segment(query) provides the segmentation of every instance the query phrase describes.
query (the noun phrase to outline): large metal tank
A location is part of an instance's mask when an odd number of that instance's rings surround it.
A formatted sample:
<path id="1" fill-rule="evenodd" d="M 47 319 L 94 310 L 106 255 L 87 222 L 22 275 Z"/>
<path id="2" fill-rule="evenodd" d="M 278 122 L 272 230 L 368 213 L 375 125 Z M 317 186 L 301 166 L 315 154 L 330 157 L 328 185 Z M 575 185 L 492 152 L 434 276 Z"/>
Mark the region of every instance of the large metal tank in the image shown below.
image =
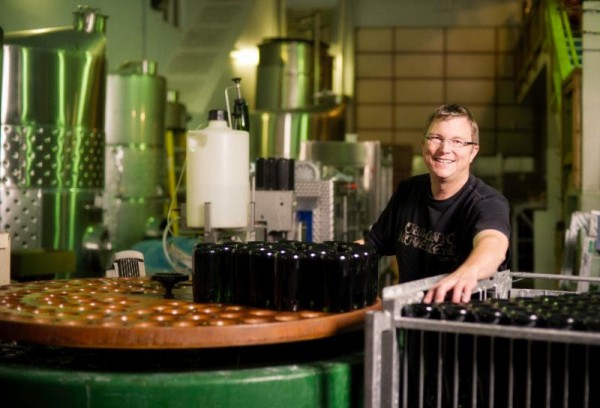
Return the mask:
<path id="1" fill-rule="evenodd" d="M 102 230 L 100 209 L 95 204 L 95 198 L 101 194 L 104 184 L 104 105 L 106 73 L 105 44 L 105 17 L 95 9 L 80 7 L 74 14 L 74 26 L 9 33 L 5 36 L 3 69 L 0 162 L 0 229 L 11 232 L 13 249 L 18 252 L 22 248 L 44 248 L 72 251 L 76 254 L 78 273 L 87 273 L 98 266 L 99 259 L 96 255 L 103 246 L 106 236 Z"/>
<path id="2" fill-rule="evenodd" d="M 313 105 L 313 97 L 316 91 L 321 89 L 321 82 L 316 79 L 315 75 L 318 70 L 315 63 L 321 60 L 315 58 L 315 48 L 313 42 L 308 40 L 281 38 L 265 39 L 259 46 L 260 61 L 257 70 L 257 81 L 258 85 L 275 84 L 279 86 L 258 86 L 256 93 L 256 108 L 260 110 L 271 110 L 305 108 Z M 327 47 L 322 47 L 322 54 L 326 54 Z"/>
<path id="3" fill-rule="evenodd" d="M 265 40 L 259 46 L 260 61 L 257 70 L 256 110 L 251 113 L 250 124 L 251 144 L 250 149 L 251 159 L 258 157 L 277 157 L 298 158 L 302 141 L 315 140 L 343 140 L 345 132 L 346 105 L 344 99 L 331 95 L 332 63 L 325 44 L 299 39 L 275 38 Z"/>
<path id="4" fill-rule="evenodd" d="M 131 248 L 134 244 L 148 237 L 160 234 L 167 198 L 165 194 L 166 175 L 165 128 L 165 118 L 167 95 L 166 80 L 157 74 L 156 62 L 144 60 L 125 63 L 114 72 L 108 75 L 106 103 L 106 185 L 103 203 L 104 213 L 104 222 L 108 229 L 113 250 L 118 251 Z"/>

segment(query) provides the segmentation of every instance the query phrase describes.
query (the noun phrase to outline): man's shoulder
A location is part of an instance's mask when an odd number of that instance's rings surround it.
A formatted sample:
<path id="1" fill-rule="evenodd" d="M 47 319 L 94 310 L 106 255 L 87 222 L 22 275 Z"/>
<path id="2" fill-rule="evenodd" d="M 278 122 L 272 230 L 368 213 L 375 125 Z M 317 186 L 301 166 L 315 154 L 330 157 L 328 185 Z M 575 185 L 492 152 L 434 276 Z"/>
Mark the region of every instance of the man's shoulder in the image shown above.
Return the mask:
<path id="1" fill-rule="evenodd" d="M 502 193 L 492 186 L 488 184 L 483 180 L 478 177 L 471 174 L 469 177 L 469 182 L 474 190 L 481 191 L 479 192 L 484 193 L 487 195 L 502 195 Z"/>
<path id="2" fill-rule="evenodd" d="M 473 175 L 471 175 L 468 182 L 471 186 L 472 191 L 481 199 L 489 199 L 498 198 L 502 200 L 506 200 L 503 194 L 495 188 L 491 186 L 486 183 L 481 179 Z"/>

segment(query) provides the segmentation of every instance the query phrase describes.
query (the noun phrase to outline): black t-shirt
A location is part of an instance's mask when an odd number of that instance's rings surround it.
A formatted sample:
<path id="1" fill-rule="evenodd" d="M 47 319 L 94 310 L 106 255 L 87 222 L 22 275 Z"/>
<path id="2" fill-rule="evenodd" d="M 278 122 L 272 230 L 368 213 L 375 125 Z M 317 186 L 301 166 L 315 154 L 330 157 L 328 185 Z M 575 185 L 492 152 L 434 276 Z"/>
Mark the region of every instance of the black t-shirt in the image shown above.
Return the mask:
<path id="1" fill-rule="evenodd" d="M 429 174 L 415 176 L 401 182 L 377 221 L 372 227 L 366 238 L 367 243 L 375 247 L 380 255 L 396 255 L 401 283 L 423 278 L 452 272 L 465 261 L 472 249 L 473 238 L 479 232 L 486 229 L 494 229 L 503 233 L 510 239 L 510 213 L 508 201 L 497 191 L 472 175 L 460 191 L 447 200 L 436 200 L 432 198 Z M 506 259 L 498 270 L 506 269 L 508 261 L 508 252 Z"/>

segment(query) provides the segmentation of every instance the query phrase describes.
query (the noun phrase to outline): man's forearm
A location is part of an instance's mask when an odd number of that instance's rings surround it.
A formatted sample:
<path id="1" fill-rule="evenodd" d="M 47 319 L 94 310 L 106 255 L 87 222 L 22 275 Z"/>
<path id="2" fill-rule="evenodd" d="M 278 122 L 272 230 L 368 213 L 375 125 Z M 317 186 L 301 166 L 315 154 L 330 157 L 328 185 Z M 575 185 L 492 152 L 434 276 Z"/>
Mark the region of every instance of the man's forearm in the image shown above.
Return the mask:
<path id="1" fill-rule="evenodd" d="M 501 232 L 494 230 L 484 230 L 476 235 L 473 242 L 473 249 L 470 255 L 458 269 L 470 269 L 475 271 L 478 280 L 489 278 L 494 274 L 505 259 L 509 243 L 508 238 Z"/>

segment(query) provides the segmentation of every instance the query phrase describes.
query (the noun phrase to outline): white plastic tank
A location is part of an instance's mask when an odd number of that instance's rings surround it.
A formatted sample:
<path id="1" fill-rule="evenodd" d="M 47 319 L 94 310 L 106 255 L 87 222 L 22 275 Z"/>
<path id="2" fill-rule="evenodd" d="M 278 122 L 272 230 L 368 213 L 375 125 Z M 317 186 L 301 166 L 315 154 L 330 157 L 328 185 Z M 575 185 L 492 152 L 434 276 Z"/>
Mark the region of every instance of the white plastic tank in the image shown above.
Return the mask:
<path id="1" fill-rule="evenodd" d="M 209 115 L 209 122 L 206 128 L 199 130 L 192 130 L 187 132 L 186 150 L 187 154 L 186 165 L 186 219 L 187 226 L 194 228 L 201 228 L 205 226 L 205 203 L 210 203 L 210 227 L 223 229 L 234 228 L 246 228 L 248 224 L 249 203 L 250 199 L 249 166 L 249 135 L 247 131 L 233 130 L 228 126 L 226 111 L 222 110 L 210 110 Z"/>

